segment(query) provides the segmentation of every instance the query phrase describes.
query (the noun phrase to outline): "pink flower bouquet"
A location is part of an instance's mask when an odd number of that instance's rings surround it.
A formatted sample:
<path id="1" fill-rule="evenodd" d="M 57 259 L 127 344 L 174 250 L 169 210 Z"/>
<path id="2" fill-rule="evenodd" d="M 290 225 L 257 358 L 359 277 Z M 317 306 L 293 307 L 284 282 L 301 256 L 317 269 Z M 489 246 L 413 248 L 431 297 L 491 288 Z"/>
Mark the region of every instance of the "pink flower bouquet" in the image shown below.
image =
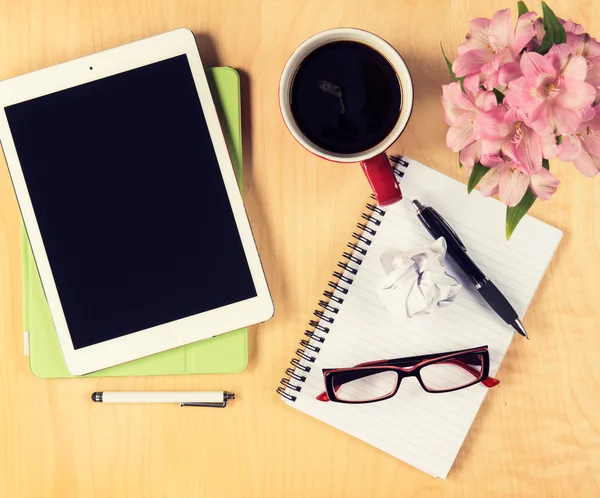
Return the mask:
<path id="1" fill-rule="evenodd" d="M 570 162 L 585 176 L 594 177 L 600 170 L 600 106 L 596 107 L 600 100 L 600 43 L 585 32 L 584 27 L 571 21 L 560 21 L 543 1 L 543 19 L 528 10 L 523 2 L 518 2 L 518 21 L 513 25 L 510 9 L 496 12 L 492 19 L 480 18 L 472 20 L 465 40 L 458 48 L 458 58 L 452 63 L 446 58 L 453 82 L 444 86 L 442 99 L 445 121 L 450 126 L 446 139 L 448 147 L 459 154 L 460 164 L 471 169 L 468 185 L 469 194 L 477 184 L 483 196 L 498 195 L 507 206 L 506 237 L 510 237 L 521 219 L 537 199 L 549 200 L 561 182 L 549 171 L 549 159 L 558 158 L 565 162 Z"/>

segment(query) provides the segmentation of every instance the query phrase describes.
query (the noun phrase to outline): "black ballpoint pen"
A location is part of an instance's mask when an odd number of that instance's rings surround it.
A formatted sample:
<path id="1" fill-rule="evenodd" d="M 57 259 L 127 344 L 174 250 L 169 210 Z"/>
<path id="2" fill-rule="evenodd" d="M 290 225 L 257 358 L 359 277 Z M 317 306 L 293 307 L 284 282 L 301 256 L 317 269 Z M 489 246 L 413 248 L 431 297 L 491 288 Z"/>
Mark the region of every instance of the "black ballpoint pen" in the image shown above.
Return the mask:
<path id="1" fill-rule="evenodd" d="M 491 307 L 506 323 L 510 325 L 520 334 L 529 340 L 529 338 L 516 312 L 505 297 L 468 256 L 466 248 L 454 230 L 434 208 L 424 206 L 417 200 L 413 200 L 412 204 L 416 208 L 418 218 L 430 234 L 436 240 L 440 237 L 444 237 L 447 244 L 447 253 L 471 280 L 480 294 Z"/>

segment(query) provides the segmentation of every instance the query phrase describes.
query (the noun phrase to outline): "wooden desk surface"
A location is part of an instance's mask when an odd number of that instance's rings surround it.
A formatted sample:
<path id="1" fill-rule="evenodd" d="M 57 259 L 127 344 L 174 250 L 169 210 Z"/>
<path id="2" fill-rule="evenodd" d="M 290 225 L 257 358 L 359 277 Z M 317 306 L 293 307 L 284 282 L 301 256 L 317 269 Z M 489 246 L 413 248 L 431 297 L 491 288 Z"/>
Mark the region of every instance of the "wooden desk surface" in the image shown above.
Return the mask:
<path id="1" fill-rule="evenodd" d="M 413 74 L 416 92 L 415 109 L 407 131 L 392 148 L 464 181 L 454 154 L 446 149 L 439 88 L 448 78 L 439 48 L 440 40 L 453 57 L 472 17 L 486 16 L 514 2 L 462 0 L 373 0 L 323 1 L 243 0 L 0 0 L 0 78 L 4 79 L 179 27 L 188 27 L 196 33 L 203 58 L 207 64 L 233 66 L 243 73 L 244 149 L 247 206 L 276 304 L 276 318 L 252 330 L 249 368 L 237 375 L 39 381 L 30 373 L 23 355 L 18 210 L 6 167 L 0 166 L 0 497 L 146 497 L 491 497 L 600 496 L 600 178 L 586 180 L 569 165 L 552 165 L 564 182 L 552 202 L 536 204 L 533 215 L 564 230 L 566 235 L 525 320 L 532 341 L 516 339 L 500 371 L 501 387 L 489 394 L 447 480 L 436 480 L 349 436 L 285 406 L 274 392 L 370 191 L 358 166 L 329 164 L 302 150 L 284 129 L 277 106 L 278 77 L 287 57 L 298 44 L 315 32 L 337 26 L 359 26 L 386 38 L 403 54 Z M 97 390 L 141 390 L 228 389 L 240 394 L 227 410 L 181 409 L 171 406 L 100 406 L 90 403 L 90 393 Z M 559 15 L 583 22 L 590 32 L 600 37 L 600 14 L 591 1 L 552 0 L 552 6 Z M 539 0 L 527 2 L 541 11 Z"/>

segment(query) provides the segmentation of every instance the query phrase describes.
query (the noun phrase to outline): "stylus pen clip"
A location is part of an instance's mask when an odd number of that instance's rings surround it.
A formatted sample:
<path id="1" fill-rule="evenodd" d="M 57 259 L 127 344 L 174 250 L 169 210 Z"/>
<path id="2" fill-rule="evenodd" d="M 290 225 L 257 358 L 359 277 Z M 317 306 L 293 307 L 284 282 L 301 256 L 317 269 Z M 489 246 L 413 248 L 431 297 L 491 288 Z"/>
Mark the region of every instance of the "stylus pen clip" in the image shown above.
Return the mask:
<path id="1" fill-rule="evenodd" d="M 182 402 L 180 403 L 180 407 L 209 407 L 222 408 L 226 407 L 227 403 L 225 399 L 223 402 Z"/>
<path id="2" fill-rule="evenodd" d="M 188 406 L 193 407 L 208 407 L 223 408 L 227 406 L 227 401 L 231 399 L 235 399 L 235 394 L 230 392 L 225 391 L 223 394 L 223 401 L 219 402 L 181 402 L 179 407 L 184 407 Z"/>

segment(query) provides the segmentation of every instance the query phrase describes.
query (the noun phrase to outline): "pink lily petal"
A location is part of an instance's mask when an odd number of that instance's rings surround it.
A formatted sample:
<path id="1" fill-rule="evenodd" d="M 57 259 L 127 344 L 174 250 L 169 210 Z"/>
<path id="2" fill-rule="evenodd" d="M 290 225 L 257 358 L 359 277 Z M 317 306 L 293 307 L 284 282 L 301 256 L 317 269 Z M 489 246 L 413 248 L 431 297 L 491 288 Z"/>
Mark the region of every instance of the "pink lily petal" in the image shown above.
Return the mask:
<path id="1" fill-rule="evenodd" d="M 600 109 L 596 109 L 594 117 L 587 120 L 583 124 L 585 127 L 583 131 L 584 141 L 585 148 L 591 151 L 592 154 L 600 156 Z"/>
<path id="2" fill-rule="evenodd" d="M 513 107 L 508 109 L 505 115 L 505 121 L 508 123 L 519 121 L 527 123 L 527 117 L 526 113 L 517 107 Z"/>
<path id="3" fill-rule="evenodd" d="M 524 78 L 530 86 L 538 87 L 548 78 L 556 77 L 557 72 L 552 63 L 552 59 L 543 56 L 534 52 L 532 52 L 523 54 L 520 63 Z"/>
<path id="4" fill-rule="evenodd" d="M 553 131 L 558 135 L 568 135 L 574 133 L 582 122 L 582 114 L 581 110 L 567 109 L 556 105 L 548 108 L 550 109 L 550 125 Z"/>
<path id="5" fill-rule="evenodd" d="M 485 197 L 490 197 L 497 194 L 499 190 L 499 180 L 501 172 L 503 167 L 499 166 L 500 167 L 492 168 L 483 176 L 478 184 L 478 188 L 481 194 Z"/>
<path id="6" fill-rule="evenodd" d="M 582 137 L 582 153 L 579 158 L 575 159 L 573 162 L 577 169 L 583 174 L 587 176 L 593 176 L 598 173 L 592 170 L 590 166 L 594 165 L 596 169 L 600 169 L 600 115 L 596 115 L 593 119 L 586 122 L 582 125 L 581 133 Z M 589 159 L 584 155 L 584 151 L 589 155 Z"/>
<path id="7" fill-rule="evenodd" d="M 545 30 L 543 24 L 543 19 L 538 17 L 538 18 L 534 20 L 533 24 L 535 35 L 526 46 L 527 51 L 532 51 L 536 49 L 540 46 L 543 39 L 545 35 Z"/>
<path id="8" fill-rule="evenodd" d="M 502 117 L 503 122 L 501 126 L 496 122 L 500 118 L 500 114 L 487 113 L 483 116 L 479 117 L 475 124 L 476 130 L 483 128 L 478 132 L 483 138 L 489 140 L 482 149 L 485 155 L 494 152 L 488 144 L 493 144 L 496 150 L 500 149 L 504 157 L 510 157 L 523 167 L 530 174 L 542 167 L 542 152 L 540 136 L 532 129 L 526 114 L 519 108 L 512 107 L 507 110 Z M 494 133 L 497 129 L 501 133 Z"/>
<path id="9" fill-rule="evenodd" d="M 481 157 L 481 140 L 476 140 L 462 149 L 460 153 L 460 161 L 465 167 L 473 168 L 475 163 L 479 161 Z"/>
<path id="10" fill-rule="evenodd" d="M 581 122 L 581 113 L 576 110 L 563 108 L 559 106 L 546 103 L 542 103 L 530 113 L 531 127 L 539 134 L 543 136 L 554 133 L 558 135 L 568 135 L 574 133 Z"/>
<path id="11" fill-rule="evenodd" d="M 567 109 L 556 105 L 551 107 L 550 122 L 552 128 L 556 133 L 558 135 L 566 135 L 574 133 L 582 122 L 582 114 L 581 110 Z"/>
<path id="12" fill-rule="evenodd" d="M 498 83 L 501 85 L 508 85 L 512 81 L 517 79 L 521 77 L 522 73 L 519 62 L 510 62 L 503 65 L 499 68 L 498 77 Z"/>
<path id="13" fill-rule="evenodd" d="M 489 76 L 497 73 L 501 65 L 505 64 L 509 62 L 515 62 L 512 54 L 508 48 L 506 48 L 501 50 L 486 64 L 481 67 L 481 72 Z"/>
<path id="14" fill-rule="evenodd" d="M 595 38 L 590 37 L 584 45 L 583 51 L 579 54 L 576 50 L 577 55 L 581 55 L 588 60 L 592 60 L 600 58 L 600 42 Z"/>
<path id="15" fill-rule="evenodd" d="M 469 122 L 459 126 L 451 126 L 448 131 L 446 137 L 446 143 L 449 148 L 455 152 L 459 152 L 465 147 L 470 144 L 476 139 L 473 130 L 473 125 Z"/>
<path id="16" fill-rule="evenodd" d="M 495 94 L 491 91 L 481 93 L 476 101 L 476 103 L 480 110 L 484 112 L 494 109 L 498 107 L 497 100 Z"/>
<path id="17" fill-rule="evenodd" d="M 579 109 L 591 106 L 596 96 L 596 89 L 591 85 L 580 80 L 569 77 L 564 77 L 561 82 L 561 90 L 554 99 L 554 105 L 570 109 Z"/>
<path id="18" fill-rule="evenodd" d="M 594 110 L 594 117 L 589 111 L 584 118 L 584 121 L 574 137 L 581 142 L 581 150 L 579 155 L 572 161 L 576 168 L 584 175 L 590 177 L 595 176 L 600 168 L 600 114 Z"/>
<path id="19" fill-rule="evenodd" d="M 479 74 L 472 74 L 465 77 L 463 84 L 465 92 L 470 100 L 472 101 L 476 98 L 480 91 L 480 81 L 481 79 Z"/>
<path id="20" fill-rule="evenodd" d="M 489 26 L 490 38 L 489 36 L 490 43 L 495 50 L 501 50 L 511 45 L 513 37 L 513 32 L 512 17 L 510 9 L 504 9 L 496 12 L 492 18 Z"/>
<path id="21" fill-rule="evenodd" d="M 558 145 L 557 144 L 556 136 L 552 134 L 549 135 L 541 136 L 541 141 L 543 156 L 546 159 L 551 159 L 556 158 L 558 153 L 557 150 Z"/>
<path id="22" fill-rule="evenodd" d="M 514 144 L 514 149 L 513 153 L 515 158 L 527 171 L 530 174 L 537 172 L 542 169 L 542 148 L 540 138 L 533 130 L 529 130 L 518 144 Z"/>
<path id="23" fill-rule="evenodd" d="M 562 74 L 564 77 L 581 81 L 585 81 L 587 74 L 587 62 L 585 58 L 578 56 L 572 56 L 568 61 L 564 70 Z"/>
<path id="24" fill-rule="evenodd" d="M 570 47 L 575 55 L 582 56 L 589 60 L 600 56 L 600 45 L 597 40 L 586 33 L 580 34 L 567 33 L 567 40 L 566 44 Z"/>
<path id="25" fill-rule="evenodd" d="M 563 22 L 563 26 L 567 32 L 568 33 L 579 34 L 583 34 L 585 33 L 585 29 L 583 25 L 575 23 L 575 22 L 571 20 L 567 20 L 569 21 Z"/>
<path id="26" fill-rule="evenodd" d="M 590 121 L 592 120 L 599 115 L 598 111 L 600 111 L 600 109 L 597 109 L 593 107 L 586 107 L 580 111 L 581 118 L 583 123 L 584 122 Z"/>
<path id="27" fill-rule="evenodd" d="M 468 99 L 462 91 L 460 83 L 456 82 L 450 83 L 452 84 L 442 86 L 443 93 L 442 98 L 442 102 L 444 109 L 444 118 L 447 124 L 451 126 L 458 120 L 465 115 L 469 115 L 473 112 L 474 106 Z"/>
<path id="28" fill-rule="evenodd" d="M 504 93 L 506 89 L 505 85 L 499 84 L 498 79 L 498 72 L 491 74 L 481 74 L 485 77 L 482 84 L 486 90 L 490 90 L 496 89 Z"/>
<path id="29" fill-rule="evenodd" d="M 536 196 L 542 200 L 549 200 L 554 193 L 555 193 L 560 182 L 555 176 L 543 167 L 538 173 L 534 174 L 531 178 L 531 189 Z"/>
<path id="30" fill-rule="evenodd" d="M 536 32 L 536 38 L 540 41 L 540 45 L 546 33 L 543 22 L 543 18 L 539 17 L 534 21 L 534 28 Z"/>
<path id="31" fill-rule="evenodd" d="M 469 100 L 474 103 L 474 107 L 482 111 L 486 111 L 497 107 L 497 100 L 492 91 L 482 91 L 481 87 L 483 79 L 483 74 L 471 74 L 464 79 L 464 86 L 465 92 Z"/>
<path id="32" fill-rule="evenodd" d="M 483 157 L 491 157 L 498 156 L 502 151 L 502 144 L 503 144 L 502 140 L 489 140 L 481 139 L 481 146 L 482 158 L 480 161 L 481 163 L 489 167 L 491 164 L 484 164 L 483 161 Z"/>
<path id="33" fill-rule="evenodd" d="M 484 166 L 491 168 L 500 168 L 504 166 L 505 160 L 497 154 L 491 154 L 489 155 L 483 155 L 480 161 Z"/>
<path id="34" fill-rule="evenodd" d="M 503 109 L 496 107 L 497 108 L 481 114 L 475 119 L 474 128 L 478 136 L 485 140 L 492 141 L 497 141 L 507 136 L 511 131 L 504 121 L 504 117 L 507 112 Z"/>
<path id="35" fill-rule="evenodd" d="M 497 77 L 497 73 L 489 75 L 482 72 L 482 73 L 471 75 L 472 76 L 478 76 L 479 82 L 480 87 L 486 90 L 491 91 L 498 85 Z M 486 98 L 484 106 L 481 102 L 481 97 L 478 106 L 483 107 L 487 106 L 488 101 L 487 100 L 488 95 L 485 95 Z M 497 106 L 497 105 L 494 101 L 492 107 Z"/>
<path id="36" fill-rule="evenodd" d="M 510 107 L 515 107 L 520 108 L 528 112 L 537 106 L 542 100 L 538 96 L 536 92 L 533 92 L 531 86 L 523 76 L 517 79 L 509 82 L 505 96 L 504 103 Z"/>
<path id="37" fill-rule="evenodd" d="M 488 30 L 490 23 L 490 19 L 484 18 L 475 18 L 470 23 L 470 29 L 467 35 L 466 41 L 459 45 L 458 50 L 459 56 L 471 50 L 481 49 L 485 49 L 489 42 L 488 39 Z"/>
<path id="38" fill-rule="evenodd" d="M 555 131 L 552 127 L 550 122 L 550 118 L 548 110 L 548 106 L 543 103 L 535 108 L 531 113 L 530 111 L 529 119 L 531 127 L 540 135 L 550 135 Z"/>
<path id="39" fill-rule="evenodd" d="M 590 62 L 588 68 L 586 82 L 592 85 L 597 90 L 597 95 L 594 101 L 593 105 L 597 105 L 599 102 L 600 82 L 600 58 Z"/>
<path id="40" fill-rule="evenodd" d="M 461 77 L 480 72 L 482 66 L 490 61 L 495 57 L 493 52 L 486 50 L 471 50 L 459 56 L 454 62 L 452 66 L 454 72 L 457 77 Z"/>
<path id="41" fill-rule="evenodd" d="M 500 65 L 502 61 L 502 55 L 495 55 L 489 62 L 485 64 L 480 68 L 480 72 L 484 74 L 487 77 L 493 76 L 499 69 Z"/>
<path id="42" fill-rule="evenodd" d="M 548 52 L 549 54 L 558 55 L 563 59 L 570 55 L 576 55 L 571 47 L 571 46 L 565 43 L 566 44 L 556 44 L 552 45 Z M 552 58 L 552 61 L 556 70 L 560 70 L 560 62 L 557 66 L 557 60 Z"/>
<path id="43" fill-rule="evenodd" d="M 509 162 L 504 168 L 499 178 L 499 190 L 500 198 L 507 206 L 512 207 L 516 206 L 521 200 L 525 194 L 530 182 L 530 175 L 516 167 L 508 167 Z"/>
<path id="44" fill-rule="evenodd" d="M 556 153 L 561 160 L 565 162 L 571 162 L 578 158 L 581 152 L 585 142 L 585 150 L 592 155 L 600 155 L 600 140 L 595 131 L 600 131 L 600 120 L 596 118 L 596 110 L 591 107 L 583 108 L 579 113 L 582 121 L 575 134 L 569 135 L 562 135 L 561 142 L 556 148 Z M 597 143 L 598 145 L 597 150 L 595 150 Z"/>
<path id="45" fill-rule="evenodd" d="M 514 37 L 511 48 L 514 54 L 518 55 L 536 34 L 536 30 L 534 23 L 537 16 L 536 12 L 529 12 L 524 14 L 518 19 L 514 33 Z"/>
<path id="46" fill-rule="evenodd" d="M 600 156 L 593 156 L 584 149 L 582 149 L 580 154 L 573 162 L 574 165 L 579 172 L 585 176 L 589 177 L 593 177 L 600 172 Z"/>
<path id="47" fill-rule="evenodd" d="M 581 140 L 575 135 L 568 135 L 562 137 L 562 141 L 557 147 L 557 154 L 561 161 L 566 162 L 571 162 L 577 158 L 581 152 L 582 147 Z"/>
<path id="48" fill-rule="evenodd" d="M 593 156 L 600 157 L 600 137 L 592 132 L 589 136 L 585 137 L 582 143 L 583 148 L 589 152 Z"/>
<path id="49" fill-rule="evenodd" d="M 596 59 L 595 61 L 591 62 L 588 67 L 586 81 L 597 89 L 600 87 L 600 59 Z"/>
<path id="50" fill-rule="evenodd" d="M 562 44 L 554 45 L 550 48 L 549 53 L 552 57 L 552 63 L 555 68 L 562 76 L 576 79 L 582 81 L 586 80 L 587 74 L 590 69 L 596 60 L 600 61 L 597 57 L 587 59 L 578 54 L 572 44 Z"/>

